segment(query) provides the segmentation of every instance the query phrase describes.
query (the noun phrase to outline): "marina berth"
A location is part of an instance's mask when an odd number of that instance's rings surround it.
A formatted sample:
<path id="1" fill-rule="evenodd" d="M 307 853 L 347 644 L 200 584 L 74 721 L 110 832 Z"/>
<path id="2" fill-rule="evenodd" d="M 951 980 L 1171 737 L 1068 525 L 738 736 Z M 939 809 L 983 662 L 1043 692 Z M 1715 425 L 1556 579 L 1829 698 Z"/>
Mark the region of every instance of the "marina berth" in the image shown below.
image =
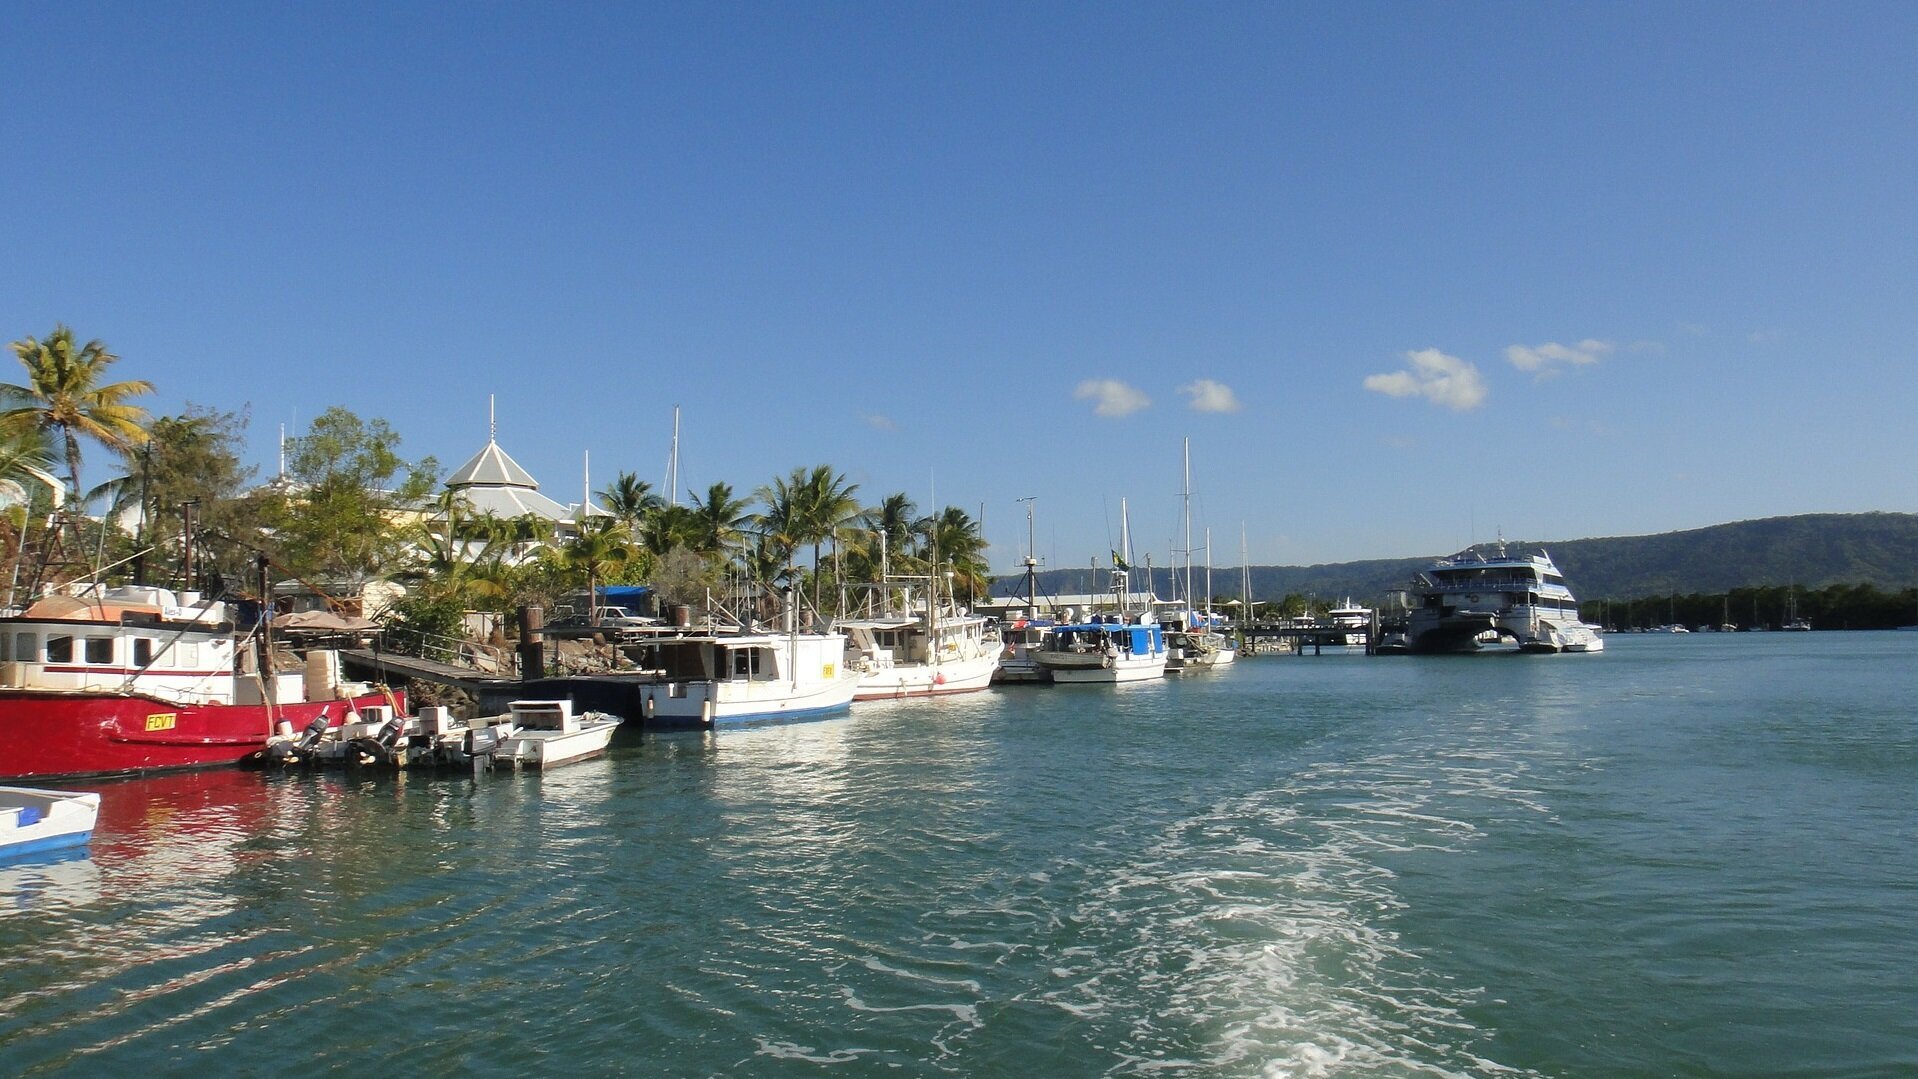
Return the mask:
<path id="1" fill-rule="evenodd" d="M 42 779 L 115 775 L 234 765 L 261 751 L 282 723 L 299 730 L 321 719 L 336 727 L 354 709 L 400 703 L 393 693 L 340 679 L 337 651 L 309 651 L 300 671 L 263 670 L 259 658 L 265 644 L 262 626 L 238 631 L 226 603 L 155 587 L 126 585 L 107 588 L 74 586 L 70 594 L 48 594 L 18 614 L 0 618 L 0 779 Z"/>
<path id="2" fill-rule="evenodd" d="M 1486 644 L 1515 643 L 1518 651 L 1540 653 L 1601 651 L 1605 645 L 1596 627 L 1579 619 L 1578 604 L 1548 554 L 1510 555 L 1502 541 L 1489 553 L 1473 548 L 1429 564 L 1413 581 L 1404 638 L 1381 650 L 1422 653 L 1478 651 Z"/>

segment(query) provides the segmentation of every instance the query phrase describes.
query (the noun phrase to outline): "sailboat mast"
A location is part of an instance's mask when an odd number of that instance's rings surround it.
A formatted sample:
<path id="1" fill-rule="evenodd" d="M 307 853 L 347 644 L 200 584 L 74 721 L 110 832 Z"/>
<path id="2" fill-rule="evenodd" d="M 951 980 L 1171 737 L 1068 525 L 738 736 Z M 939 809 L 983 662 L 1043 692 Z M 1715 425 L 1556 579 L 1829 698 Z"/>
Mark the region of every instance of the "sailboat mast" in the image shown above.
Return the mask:
<path id="1" fill-rule="evenodd" d="M 1036 547 L 1034 538 L 1033 505 L 1037 496 L 1028 496 L 1017 500 L 1026 503 L 1028 522 L 1028 547 L 1025 559 L 1030 617 L 1036 618 L 1038 614 L 1036 598 Z"/>
<path id="2" fill-rule="evenodd" d="M 1193 606 L 1191 544 L 1190 493 L 1190 459 L 1189 438 L 1182 438 L 1183 477 L 1182 482 L 1182 502 L 1184 527 L 1183 542 L 1185 558 L 1185 575 L 1183 600 L 1188 609 Z"/>
<path id="3" fill-rule="evenodd" d="M 673 411 L 673 429 L 667 480 L 669 504 L 676 507 L 679 482 L 678 472 L 679 466 L 680 406 L 675 405 Z"/>
<path id="4" fill-rule="evenodd" d="M 1241 617 L 1249 620 L 1252 613 L 1251 605 L 1252 601 L 1249 580 L 1249 566 L 1244 522 L 1242 520 L 1241 535 L 1241 601 L 1245 609 Z"/>

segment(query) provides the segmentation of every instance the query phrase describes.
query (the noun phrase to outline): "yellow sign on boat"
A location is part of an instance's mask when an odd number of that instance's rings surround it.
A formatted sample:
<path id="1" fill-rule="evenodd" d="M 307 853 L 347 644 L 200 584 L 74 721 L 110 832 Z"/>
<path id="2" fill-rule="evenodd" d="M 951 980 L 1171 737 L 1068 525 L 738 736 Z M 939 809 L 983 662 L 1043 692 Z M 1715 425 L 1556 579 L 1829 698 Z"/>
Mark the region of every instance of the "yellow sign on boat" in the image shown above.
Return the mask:
<path id="1" fill-rule="evenodd" d="M 158 714 L 150 714 L 145 720 L 145 730 L 149 732 L 171 730 L 175 728 L 178 713 L 160 713 Z"/>

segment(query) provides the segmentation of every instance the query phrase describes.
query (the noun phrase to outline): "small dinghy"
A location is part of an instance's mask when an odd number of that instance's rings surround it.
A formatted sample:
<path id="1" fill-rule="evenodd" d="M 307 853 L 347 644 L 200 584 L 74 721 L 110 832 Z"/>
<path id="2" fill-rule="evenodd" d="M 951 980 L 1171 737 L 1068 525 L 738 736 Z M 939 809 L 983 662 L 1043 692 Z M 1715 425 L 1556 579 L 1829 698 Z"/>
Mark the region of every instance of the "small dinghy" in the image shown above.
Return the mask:
<path id="1" fill-rule="evenodd" d="M 0 860 L 9 860 L 26 855 L 81 846 L 88 842 L 97 820 L 100 795 L 93 793 L 0 786 Z"/>

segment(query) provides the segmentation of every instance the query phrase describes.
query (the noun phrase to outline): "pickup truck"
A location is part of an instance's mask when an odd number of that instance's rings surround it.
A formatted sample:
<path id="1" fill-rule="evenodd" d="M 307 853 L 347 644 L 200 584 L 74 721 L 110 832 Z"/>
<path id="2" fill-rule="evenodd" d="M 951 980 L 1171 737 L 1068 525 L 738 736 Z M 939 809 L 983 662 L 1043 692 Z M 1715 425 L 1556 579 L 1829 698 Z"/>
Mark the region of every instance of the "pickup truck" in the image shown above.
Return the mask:
<path id="1" fill-rule="evenodd" d="M 545 626 L 548 630 L 588 630 L 596 632 L 637 630 L 656 624 L 656 620 L 635 615 L 627 608 L 615 606 L 601 606 L 593 609 L 590 617 L 562 607 L 558 611 L 559 616 Z"/>

